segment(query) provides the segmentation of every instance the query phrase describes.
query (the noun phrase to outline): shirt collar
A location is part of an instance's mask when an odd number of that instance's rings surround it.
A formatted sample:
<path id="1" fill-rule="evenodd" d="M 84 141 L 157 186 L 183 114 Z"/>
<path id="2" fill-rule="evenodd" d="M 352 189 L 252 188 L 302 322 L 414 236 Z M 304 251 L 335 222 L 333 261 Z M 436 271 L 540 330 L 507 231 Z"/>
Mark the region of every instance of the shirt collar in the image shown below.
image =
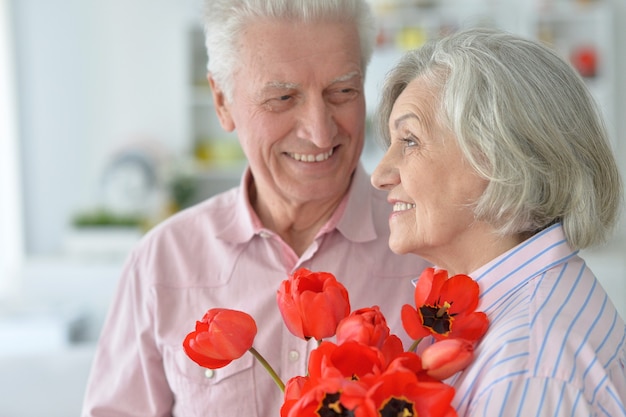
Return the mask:
<path id="1" fill-rule="evenodd" d="M 338 220 L 336 228 L 348 239 L 355 242 L 363 242 L 375 240 L 377 237 L 373 211 L 374 203 L 374 194 L 376 191 L 371 184 L 370 177 L 360 163 L 356 168 L 343 212 L 337 213 L 341 216 Z"/>
<path id="2" fill-rule="evenodd" d="M 578 251 L 573 250 L 568 243 L 561 224 L 557 223 L 545 229 L 481 267 L 470 275 L 480 284 L 480 296 L 479 309 L 486 312 L 494 308 L 514 292 L 526 284 L 533 278 L 558 265 L 564 263 L 576 255 Z"/>
<path id="3" fill-rule="evenodd" d="M 376 239 L 377 235 L 373 217 L 373 194 L 374 190 L 370 183 L 369 176 L 360 163 L 355 170 L 351 184 L 348 192 L 333 215 L 320 230 L 318 236 L 336 229 L 351 241 L 360 242 L 370 241 Z M 248 166 L 242 176 L 239 186 L 236 190 L 235 203 L 230 218 L 223 219 L 221 229 L 215 232 L 218 238 L 235 243 L 243 243 L 248 241 L 257 234 L 262 233 L 265 229 L 258 216 L 251 206 L 248 190 L 248 186 L 252 178 L 252 174 Z"/>
<path id="4" fill-rule="evenodd" d="M 248 165 L 245 170 L 241 178 L 239 186 L 232 192 L 236 192 L 230 218 L 224 218 L 221 224 L 221 229 L 216 230 L 216 236 L 222 240 L 234 243 L 243 243 L 249 241 L 262 227 L 260 220 L 254 211 L 250 203 L 248 188 L 248 184 L 252 181 L 252 174 Z"/>

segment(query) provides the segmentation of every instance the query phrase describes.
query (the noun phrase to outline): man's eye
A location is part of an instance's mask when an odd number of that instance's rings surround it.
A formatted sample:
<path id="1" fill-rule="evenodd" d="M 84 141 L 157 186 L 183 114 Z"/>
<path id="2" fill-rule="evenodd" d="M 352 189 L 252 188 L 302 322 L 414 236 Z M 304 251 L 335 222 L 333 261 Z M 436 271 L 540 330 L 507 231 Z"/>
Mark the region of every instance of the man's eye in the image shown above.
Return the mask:
<path id="1" fill-rule="evenodd" d="M 330 93 L 330 101 L 337 104 L 349 101 L 358 96 L 359 90 L 352 88 L 341 88 L 343 89 L 338 89 Z"/>
<path id="2" fill-rule="evenodd" d="M 270 111 L 275 112 L 279 112 L 284 111 L 290 108 L 295 102 L 295 96 L 287 94 L 285 95 L 277 96 L 273 98 L 269 99 L 264 103 L 264 107 Z"/>

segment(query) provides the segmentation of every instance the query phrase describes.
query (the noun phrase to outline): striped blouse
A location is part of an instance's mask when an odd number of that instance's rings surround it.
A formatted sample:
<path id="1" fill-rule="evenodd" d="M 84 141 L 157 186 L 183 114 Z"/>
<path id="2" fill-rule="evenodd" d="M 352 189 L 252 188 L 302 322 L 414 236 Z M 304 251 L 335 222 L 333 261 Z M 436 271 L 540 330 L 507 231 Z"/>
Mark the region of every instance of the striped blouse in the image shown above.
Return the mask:
<path id="1" fill-rule="evenodd" d="M 476 359 L 468 369 L 448 380 L 456 389 L 454 404 L 460 416 L 505 416 L 509 417 L 556 416 L 626 416 L 626 333 L 624 323 L 604 290 L 584 261 L 567 244 L 561 224 L 550 227 L 485 265 L 470 275 L 480 284 L 481 296 L 478 310 L 486 313 L 490 320 L 490 328 L 476 350 Z"/>

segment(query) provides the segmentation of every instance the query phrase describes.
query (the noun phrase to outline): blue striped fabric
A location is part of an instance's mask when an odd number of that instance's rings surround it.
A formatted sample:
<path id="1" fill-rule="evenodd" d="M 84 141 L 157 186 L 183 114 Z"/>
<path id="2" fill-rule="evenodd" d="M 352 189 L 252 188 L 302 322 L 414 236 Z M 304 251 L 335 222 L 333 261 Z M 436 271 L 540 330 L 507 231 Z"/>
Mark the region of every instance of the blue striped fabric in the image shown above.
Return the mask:
<path id="1" fill-rule="evenodd" d="M 625 325 L 604 290 L 584 262 L 567 244 L 561 225 L 557 224 L 545 230 L 489 263 L 470 275 L 478 281 L 482 292 L 478 310 L 486 312 L 491 322 L 489 330 L 477 348 L 475 360 L 469 368 L 449 380 L 457 391 L 454 404 L 460 416 L 626 416 L 626 374 L 624 368 L 626 361 L 626 336 Z"/>

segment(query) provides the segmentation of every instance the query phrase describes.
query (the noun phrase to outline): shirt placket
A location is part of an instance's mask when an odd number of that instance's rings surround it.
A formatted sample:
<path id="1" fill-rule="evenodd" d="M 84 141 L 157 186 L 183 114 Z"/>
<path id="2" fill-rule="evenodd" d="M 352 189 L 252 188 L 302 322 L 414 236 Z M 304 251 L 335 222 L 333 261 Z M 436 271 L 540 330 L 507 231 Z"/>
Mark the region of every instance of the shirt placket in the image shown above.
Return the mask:
<path id="1" fill-rule="evenodd" d="M 295 376 L 303 376 L 307 375 L 308 359 L 311 351 L 317 347 L 317 341 L 312 339 L 308 341 L 295 337 L 284 325 L 283 329 L 282 346 L 281 352 L 283 352 L 281 359 L 281 377 L 285 383 L 291 378 Z"/>
<path id="2" fill-rule="evenodd" d="M 279 249 L 284 268 L 287 274 L 292 274 L 297 269 L 304 265 L 307 261 L 311 259 L 317 251 L 320 244 L 319 242 L 322 236 L 318 236 L 306 250 L 301 257 L 298 257 L 294 250 L 275 233 L 266 229 L 264 229 L 258 232 L 259 236 L 265 239 L 272 239 Z"/>

